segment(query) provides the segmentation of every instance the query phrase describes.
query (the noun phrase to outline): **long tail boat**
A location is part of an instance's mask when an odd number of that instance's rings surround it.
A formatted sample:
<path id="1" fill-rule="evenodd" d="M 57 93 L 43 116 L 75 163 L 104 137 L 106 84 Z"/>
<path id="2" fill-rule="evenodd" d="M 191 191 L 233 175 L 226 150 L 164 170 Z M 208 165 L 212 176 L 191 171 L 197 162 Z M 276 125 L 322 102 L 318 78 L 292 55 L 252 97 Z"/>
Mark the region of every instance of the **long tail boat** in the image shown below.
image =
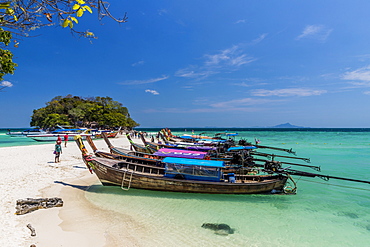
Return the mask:
<path id="1" fill-rule="evenodd" d="M 139 133 L 139 135 L 145 147 L 149 147 L 152 150 L 156 150 L 156 151 L 162 148 L 167 148 L 182 149 L 191 150 L 204 151 L 215 150 L 215 151 L 218 149 L 214 146 L 206 146 L 200 143 L 189 143 L 191 142 L 185 143 L 171 143 L 167 142 L 166 144 L 160 143 L 151 142 L 147 141 L 142 133 Z"/>
<path id="2" fill-rule="evenodd" d="M 278 192 L 284 191 L 289 176 L 282 174 L 260 175 L 252 175 L 226 174 L 222 171 L 225 166 L 224 161 L 218 161 L 178 158 L 168 157 L 164 158 L 158 166 L 152 166 L 126 161 L 89 156 L 81 138 L 76 137 L 76 142 L 83 155 L 83 159 L 88 168 L 95 173 L 103 185 L 108 185 L 119 186 L 126 190 L 131 188 L 163 191 L 182 192 L 221 194 L 248 194 Z"/>
<path id="3" fill-rule="evenodd" d="M 253 150 L 254 146 L 240 146 L 238 147 L 231 147 L 226 151 L 234 151 L 227 155 L 223 154 L 218 154 L 209 158 L 212 160 L 218 160 L 225 161 L 225 163 L 229 165 L 240 166 L 245 168 L 248 167 L 252 168 L 251 170 L 255 171 L 254 167 L 262 167 L 263 169 L 265 163 L 271 161 L 264 159 L 260 159 L 253 157 L 254 153 L 249 153 L 244 150 Z M 182 151 L 174 148 L 172 150 L 163 148 L 151 154 L 147 153 L 139 152 L 135 150 L 130 150 L 118 147 L 113 146 L 109 139 L 108 139 L 103 132 L 103 137 L 110 150 L 111 153 L 125 158 L 136 158 L 140 157 L 147 160 L 161 160 L 165 157 L 180 157 L 169 154 L 171 151 L 176 154 L 183 153 L 185 158 L 186 154 L 187 156 L 186 151 Z M 86 139 L 98 157 L 104 157 L 108 157 L 104 152 L 98 151 L 90 137 Z M 286 164 L 290 165 L 308 167 L 318 171 L 320 171 L 320 167 L 294 163 L 284 162 L 279 162 L 282 164 Z M 292 157 L 298 159 L 302 159 L 307 162 L 308 158 L 304 158 Z M 243 169 L 245 170 L 239 172 L 243 173 L 248 172 L 248 169 Z M 262 164 L 258 164 L 255 162 L 262 162 Z M 271 154 L 271 158 L 275 156 Z M 282 157 L 290 158 L 286 156 L 282 156 Z M 115 157 L 121 159 L 122 157 Z M 196 156 L 190 157 L 195 158 Z M 204 158 L 203 156 L 199 158 Z"/>
<path id="4" fill-rule="evenodd" d="M 135 155 L 127 157 L 117 157 L 120 155 L 111 154 L 98 151 L 95 146 L 92 146 L 97 158 L 88 155 L 81 138 L 77 142 L 83 154 L 84 160 L 91 171 L 95 172 L 104 185 L 118 185 L 117 178 L 108 180 L 96 170 L 96 167 L 104 167 L 100 168 L 107 171 L 119 167 L 123 168 L 120 172 L 116 171 L 119 175 L 123 171 L 121 187 L 125 187 L 127 189 L 131 187 L 131 173 L 139 171 L 145 175 L 156 173 L 155 179 L 159 176 L 165 180 L 169 178 L 176 179 L 189 180 L 202 181 L 209 181 L 208 177 L 202 179 L 202 174 L 208 167 L 206 165 L 204 169 L 201 162 L 209 162 L 204 160 L 192 161 L 188 159 L 178 159 L 170 160 L 173 158 L 168 157 L 162 160 L 157 160 L 150 158 L 145 158 L 139 159 Z M 276 161 L 274 161 L 274 155 L 271 160 L 253 159 L 265 163 L 262 165 L 256 165 L 256 167 L 263 167 L 258 169 L 268 173 L 270 175 L 265 175 L 245 173 L 243 169 L 234 171 L 229 167 L 225 167 L 225 163 L 221 166 L 212 165 L 212 161 L 209 166 L 214 173 L 215 168 L 221 168 L 217 171 L 219 175 L 217 179 L 211 178 L 212 182 L 222 182 L 226 183 L 234 180 L 238 183 L 249 183 L 252 181 L 260 182 L 286 178 L 283 187 L 278 186 L 272 191 L 282 191 L 287 194 L 295 194 L 297 189 L 296 184 L 291 176 L 318 177 L 326 180 L 333 179 L 357 182 L 370 184 L 370 181 L 319 174 L 312 173 L 294 170 L 289 167 L 283 168 L 281 164 L 299 165 L 308 167 L 319 171 L 320 167 Z M 162 188 L 157 190 L 190 192 L 205 193 L 233 193 L 237 194 L 250 193 L 264 193 L 251 189 L 244 191 L 224 192 L 221 188 L 218 192 L 207 190 L 200 192 L 195 189 L 194 191 L 187 191 L 176 189 L 171 190 Z M 303 160 L 309 163 L 310 160 L 306 158 L 297 158 Z M 175 171 L 171 173 L 171 164 Z M 143 189 L 157 189 L 155 188 L 146 188 L 144 185 Z M 86 140 L 92 143 L 91 137 Z M 262 188 L 263 192 L 266 188 L 265 185 Z M 260 153 L 261 157 L 267 154 Z M 231 177 L 228 173 L 232 173 Z M 142 188 L 139 186 L 136 188 Z"/>
<path id="5" fill-rule="evenodd" d="M 127 156 L 137 156 L 141 157 L 154 159 L 158 159 L 158 157 L 149 153 L 145 152 L 141 152 L 134 150 L 127 149 L 118 147 L 115 147 L 110 141 L 107 136 L 103 133 L 102 135 L 104 140 L 109 148 L 111 153 L 113 154 Z M 90 138 L 88 139 L 87 139 L 94 152 L 98 150 L 97 149 Z"/>
<path id="6" fill-rule="evenodd" d="M 141 154 L 136 152 L 137 151 L 132 151 L 128 150 L 124 151 L 126 149 L 120 149 L 120 151 L 118 152 L 113 152 L 109 153 L 102 151 L 98 150 L 94 143 L 92 139 L 93 138 L 86 138 L 86 139 L 93 151 L 95 156 L 102 158 L 114 159 L 118 160 L 131 162 L 134 163 L 138 163 L 149 166 L 158 166 L 158 162 L 161 158 L 157 156 L 149 156 L 145 154 Z M 115 149 L 112 145 L 108 140 L 109 146 L 113 149 Z"/>
<path id="7" fill-rule="evenodd" d="M 132 147 L 137 151 L 143 153 L 153 154 L 153 153 L 157 151 L 157 149 L 153 148 L 150 146 L 143 146 L 136 143 L 131 139 L 130 134 L 131 133 L 126 133 L 126 136 L 130 143 L 131 147 Z"/>

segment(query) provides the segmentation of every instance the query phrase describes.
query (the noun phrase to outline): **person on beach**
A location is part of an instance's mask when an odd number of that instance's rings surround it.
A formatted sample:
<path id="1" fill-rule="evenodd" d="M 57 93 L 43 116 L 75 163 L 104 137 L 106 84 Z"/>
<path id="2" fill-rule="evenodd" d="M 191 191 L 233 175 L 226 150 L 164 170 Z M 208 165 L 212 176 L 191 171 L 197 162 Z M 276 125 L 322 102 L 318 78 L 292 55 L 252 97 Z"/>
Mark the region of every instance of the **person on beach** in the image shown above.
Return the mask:
<path id="1" fill-rule="evenodd" d="M 65 134 L 64 137 L 65 147 L 67 147 L 68 138 L 68 134 Z"/>
<path id="2" fill-rule="evenodd" d="M 56 163 L 60 162 L 59 158 L 61 153 L 62 153 L 61 143 L 63 143 L 59 140 L 58 139 L 55 145 L 55 152 L 54 150 L 55 158 L 55 163 Z"/>

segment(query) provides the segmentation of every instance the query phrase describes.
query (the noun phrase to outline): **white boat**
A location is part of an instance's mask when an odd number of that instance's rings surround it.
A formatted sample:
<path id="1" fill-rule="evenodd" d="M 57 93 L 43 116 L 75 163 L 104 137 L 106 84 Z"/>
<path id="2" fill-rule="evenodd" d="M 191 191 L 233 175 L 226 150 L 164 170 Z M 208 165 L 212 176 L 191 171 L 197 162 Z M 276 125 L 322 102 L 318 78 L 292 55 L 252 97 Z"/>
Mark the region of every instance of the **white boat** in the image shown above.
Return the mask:
<path id="1" fill-rule="evenodd" d="M 26 129 L 28 130 L 13 132 L 9 131 L 9 132 L 5 134 L 8 135 L 11 137 L 27 137 L 27 135 L 34 135 L 45 134 L 50 133 L 42 130 L 43 129 Z"/>
<path id="2" fill-rule="evenodd" d="M 36 141 L 56 141 L 58 138 L 59 136 L 64 142 L 64 137 L 67 133 L 68 135 L 68 141 L 72 141 L 74 140 L 74 136 L 79 135 L 84 139 L 87 137 L 85 136 L 90 136 L 94 139 L 94 135 L 90 133 L 90 130 L 88 129 L 66 129 L 62 130 L 58 130 L 51 133 L 42 134 L 28 135 L 26 136 Z"/>

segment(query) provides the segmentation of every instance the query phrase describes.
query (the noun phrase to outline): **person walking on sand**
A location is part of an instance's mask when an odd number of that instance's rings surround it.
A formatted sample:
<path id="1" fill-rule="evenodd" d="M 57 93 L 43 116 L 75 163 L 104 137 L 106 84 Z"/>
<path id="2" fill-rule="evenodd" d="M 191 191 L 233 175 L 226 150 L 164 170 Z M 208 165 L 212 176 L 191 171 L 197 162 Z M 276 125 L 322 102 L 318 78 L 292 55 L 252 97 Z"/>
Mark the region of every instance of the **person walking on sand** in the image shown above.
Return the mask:
<path id="1" fill-rule="evenodd" d="M 55 145 L 55 152 L 54 150 L 55 158 L 55 163 L 61 162 L 60 161 L 60 155 L 62 152 L 61 141 L 57 140 L 56 144 Z"/>
<path id="2" fill-rule="evenodd" d="M 64 136 L 65 147 L 67 147 L 68 138 L 68 134 L 67 132 Z"/>

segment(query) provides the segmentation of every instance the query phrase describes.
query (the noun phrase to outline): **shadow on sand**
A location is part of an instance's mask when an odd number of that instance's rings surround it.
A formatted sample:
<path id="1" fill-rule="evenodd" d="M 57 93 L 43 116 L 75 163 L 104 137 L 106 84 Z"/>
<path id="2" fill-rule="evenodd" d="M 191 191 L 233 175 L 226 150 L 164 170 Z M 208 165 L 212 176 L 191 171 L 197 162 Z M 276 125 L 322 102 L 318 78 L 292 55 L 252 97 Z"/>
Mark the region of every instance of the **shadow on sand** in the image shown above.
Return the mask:
<path id="1" fill-rule="evenodd" d="M 85 186 L 73 184 L 62 182 L 64 181 L 54 181 L 54 183 L 59 184 L 66 186 L 70 186 L 70 187 L 78 189 L 83 191 L 87 191 L 90 187 L 91 186 Z"/>

